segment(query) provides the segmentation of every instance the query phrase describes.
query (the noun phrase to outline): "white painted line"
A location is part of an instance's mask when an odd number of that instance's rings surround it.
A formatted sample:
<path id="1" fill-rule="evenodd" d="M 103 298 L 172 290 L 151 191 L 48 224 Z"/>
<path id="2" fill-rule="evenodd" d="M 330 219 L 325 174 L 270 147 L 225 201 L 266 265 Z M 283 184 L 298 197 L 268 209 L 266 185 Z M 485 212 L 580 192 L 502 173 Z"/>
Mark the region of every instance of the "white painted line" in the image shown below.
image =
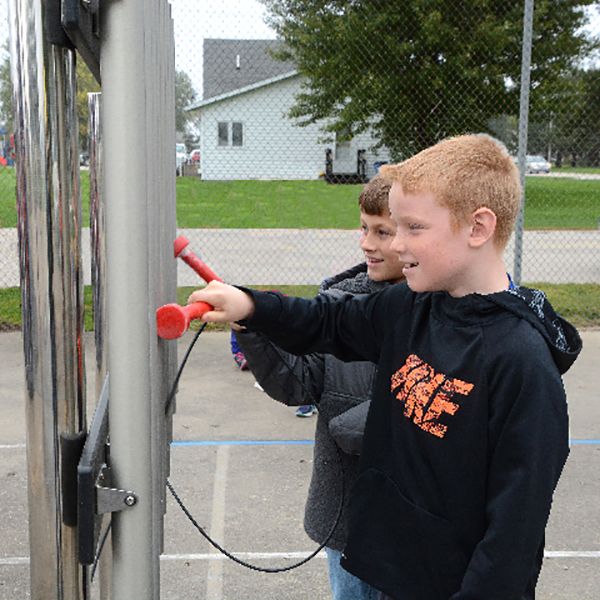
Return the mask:
<path id="1" fill-rule="evenodd" d="M 547 558 L 600 558 L 600 551 L 545 551 L 544 556 Z"/>
<path id="2" fill-rule="evenodd" d="M 26 448 L 26 444 L 22 443 L 23 444 L 0 444 L 0 450 L 4 450 L 5 449 L 9 450 L 14 449 L 22 449 Z"/>
<path id="3" fill-rule="evenodd" d="M 5 558 L 0 558 L 0 566 L 28 565 L 30 561 L 30 557 L 9 557 Z"/>
<path id="4" fill-rule="evenodd" d="M 234 556 L 246 560 L 295 559 L 302 559 L 309 555 L 312 551 L 300 551 L 296 552 L 233 552 Z M 227 559 L 227 557 L 220 553 L 193 553 L 191 554 L 166 554 L 160 556 L 160 560 L 172 562 L 179 561 L 202 561 L 219 562 Z M 600 558 L 600 551 L 545 551 L 544 558 Z M 0 566 L 12 566 L 29 564 L 29 557 L 9 557 L 5 558 L 0 558 Z M 316 558 L 326 558 L 326 554 L 322 551 L 317 554 Z"/>
<path id="5" fill-rule="evenodd" d="M 229 446 L 219 446 L 217 452 L 216 459 L 214 483 L 210 537 L 218 541 L 222 547 L 225 543 L 224 537 L 225 527 L 225 503 L 229 453 Z M 222 600 L 223 596 L 223 565 L 222 561 L 216 561 L 212 560 L 209 564 L 207 576 L 206 600 Z M 215 548 L 212 553 L 218 552 Z"/>
<path id="6" fill-rule="evenodd" d="M 310 555 L 312 551 L 305 551 L 303 552 L 246 552 L 232 553 L 235 557 L 246 560 L 290 559 L 303 559 Z M 198 553 L 196 554 L 169 554 L 161 555 L 160 559 L 164 561 L 202 561 L 207 560 L 211 561 L 222 560 L 229 560 L 224 554 L 204 553 Z M 326 558 L 325 552 L 321 551 L 315 556 L 319 558 Z"/>

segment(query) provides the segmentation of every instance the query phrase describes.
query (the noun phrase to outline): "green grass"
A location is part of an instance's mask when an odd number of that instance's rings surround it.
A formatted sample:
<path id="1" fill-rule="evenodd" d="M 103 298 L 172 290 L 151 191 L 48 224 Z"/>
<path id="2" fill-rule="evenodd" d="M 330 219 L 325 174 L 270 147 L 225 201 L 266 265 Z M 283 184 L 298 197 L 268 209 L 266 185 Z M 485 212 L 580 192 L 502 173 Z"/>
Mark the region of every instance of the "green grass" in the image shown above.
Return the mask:
<path id="1" fill-rule="evenodd" d="M 0 288 L 0 331 L 7 331 L 20 329 L 21 323 L 21 295 L 19 286 L 11 288 Z"/>
<path id="2" fill-rule="evenodd" d="M 266 228 L 328 228 L 351 229 L 356 227 L 356 203 L 361 186 L 329 185 L 321 181 L 257 181 L 203 182 L 194 178 L 179 178 L 177 185 L 177 217 L 179 227 Z M 600 181 L 585 181 L 570 179 L 528 177 L 526 183 L 527 197 L 525 219 L 525 229 L 596 229 L 600 216 Z"/>
<path id="3" fill-rule="evenodd" d="M 525 284 L 530 287 L 541 289 L 545 292 L 556 312 L 579 328 L 594 327 L 600 326 L 600 284 L 553 284 L 538 282 Z"/>
<path id="4" fill-rule="evenodd" d="M 362 185 L 329 185 L 322 181 L 206 181 L 186 177 L 177 179 L 177 218 L 179 227 L 194 228 L 330 228 L 351 229 L 357 227 L 357 201 Z"/>
<path id="5" fill-rule="evenodd" d="M 552 168 L 552 171 L 558 173 L 573 173 L 594 174 L 600 174 L 600 167 L 568 167 L 564 166 L 559 168 L 555 167 Z"/>
<path id="6" fill-rule="evenodd" d="M 354 229 L 357 225 L 357 200 L 361 185 L 329 185 L 322 181 L 204 181 L 191 177 L 179 177 L 176 182 L 178 227 L 187 228 L 329 228 Z M 600 215 L 600 180 L 586 181 L 545 177 L 528 177 L 527 182 L 527 197 L 525 223 L 526 229 L 596 229 Z M 16 222 L 14 169 L 0 167 L 0 227 L 16 227 Z M 87 171 L 82 171 L 81 180 L 83 204 L 83 222 L 87 222 L 89 184 Z"/>
<path id="7" fill-rule="evenodd" d="M 597 229 L 600 214 L 600 180 L 583 180 L 541 177 L 529 177 L 526 181 L 525 229 Z"/>
<path id="8" fill-rule="evenodd" d="M 532 283 L 527 285 L 544 290 L 556 311 L 579 328 L 600 327 L 600 284 L 562 284 Z M 6 288 L 0 290 L 0 331 L 18 330 L 21 326 L 20 288 Z M 276 286 L 279 291 L 291 296 L 313 297 L 317 292 L 318 286 L 303 285 L 295 286 Z M 88 332 L 93 329 L 91 286 L 85 286 L 85 327 Z M 177 301 L 181 304 L 185 304 L 190 293 L 197 288 L 191 287 L 180 287 L 177 292 Z M 227 327 L 220 325 L 210 325 L 211 330 L 223 330 Z M 273 289 L 268 286 L 255 286 L 259 289 Z"/>

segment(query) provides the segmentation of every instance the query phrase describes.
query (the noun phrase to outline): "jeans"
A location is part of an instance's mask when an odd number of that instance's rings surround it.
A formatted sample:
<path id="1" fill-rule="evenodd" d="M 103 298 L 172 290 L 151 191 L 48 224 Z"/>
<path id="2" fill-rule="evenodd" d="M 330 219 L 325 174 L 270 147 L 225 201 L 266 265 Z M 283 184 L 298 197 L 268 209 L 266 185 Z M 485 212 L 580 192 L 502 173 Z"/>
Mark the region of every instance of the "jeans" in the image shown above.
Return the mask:
<path id="1" fill-rule="evenodd" d="M 380 597 L 380 592 L 363 581 L 343 569 L 340 564 L 341 552 L 329 548 L 325 548 L 327 556 L 329 576 L 332 593 L 332 600 L 378 600 Z"/>

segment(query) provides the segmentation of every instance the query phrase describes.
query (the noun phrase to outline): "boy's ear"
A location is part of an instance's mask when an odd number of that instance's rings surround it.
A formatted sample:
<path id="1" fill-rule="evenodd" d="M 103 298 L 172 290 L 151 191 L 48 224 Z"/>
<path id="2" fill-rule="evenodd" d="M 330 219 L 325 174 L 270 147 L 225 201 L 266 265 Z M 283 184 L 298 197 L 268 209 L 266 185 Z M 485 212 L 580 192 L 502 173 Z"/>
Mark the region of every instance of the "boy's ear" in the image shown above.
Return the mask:
<path id="1" fill-rule="evenodd" d="M 482 246 L 488 241 L 492 239 L 495 233 L 497 218 L 494 212 L 490 209 L 486 207 L 481 207 L 472 213 L 471 218 L 471 232 L 469 238 L 469 245 L 474 248 L 478 248 Z"/>

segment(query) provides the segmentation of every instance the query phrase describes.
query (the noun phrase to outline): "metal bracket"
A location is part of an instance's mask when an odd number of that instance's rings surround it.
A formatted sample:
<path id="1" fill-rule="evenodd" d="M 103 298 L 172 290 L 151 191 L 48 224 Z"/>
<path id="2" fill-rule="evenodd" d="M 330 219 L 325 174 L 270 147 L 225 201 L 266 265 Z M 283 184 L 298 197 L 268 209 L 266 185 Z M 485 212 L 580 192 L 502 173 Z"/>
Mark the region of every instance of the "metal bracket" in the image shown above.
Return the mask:
<path id="1" fill-rule="evenodd" d="M 52 44 L 71 49 L 76 49 L 94 76 L 100 84 L 100 0 L 45 0 L 45 30 L 47 39 Z"/>
<path id="2" fill-rule="evenodd" d="M 93 564 L 102 520 L 102 515 L 123 510 L 135 506 L 139 498 L 134 492 L 120 489 L 114 487 L 110 468 L 108 432 L 109 378 L 107 374 L 104 382 L 98 403 L 80 459 L 77 471 L 78 509 L 77 520 L 78 530 L 79 560 L 81 564 Z"/>
<path id="3" fill-rule="evenodd" d="M 96 493 L 96 502 L 95 513 L 98 515 L 116 512 L 133 507 L 137 502 L 137 497 L 134 492 L 111 487 L 106 487 L 96 483 L 95 489 Z M 107 466 L 101 472 L 98 478 L 98 482 L 110 480 L 110 471 Z"/>
<path id="4" fill-rule="evenodd" d="M 100 81 L 100 0 L 61 0 L 62 13 L 61 22 L 64 31 L 83 59 L 99 84 Z"/>

